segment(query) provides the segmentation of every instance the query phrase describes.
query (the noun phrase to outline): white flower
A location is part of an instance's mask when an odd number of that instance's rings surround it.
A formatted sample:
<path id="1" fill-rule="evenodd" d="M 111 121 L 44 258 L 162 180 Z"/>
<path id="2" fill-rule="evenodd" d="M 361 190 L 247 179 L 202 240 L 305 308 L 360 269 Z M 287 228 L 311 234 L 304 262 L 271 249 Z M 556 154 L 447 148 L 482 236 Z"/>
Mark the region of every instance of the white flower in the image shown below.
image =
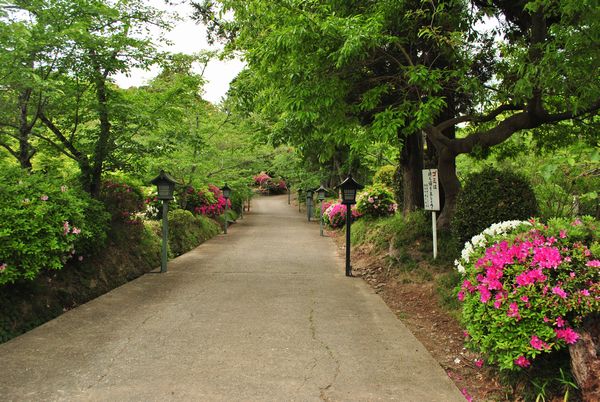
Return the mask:
<path id="1" fill-rule="evenodd" d="M 527 221 L 512 220 L 492 224 L 492 225 L 484 230 L 479 234 L 472 237 L 471 240 L 466 242 L 462 251 L 461 252 L 461 260 L 455 260 L 454 264 L 458 272 L 462 273 L 466 272 L 465 265 L 462 264 L 469 264 L 471 260 L 471 256 L 477 251 L 481 251 L 486 248 L 489 241 L 492 238 L 499 235 L 504 235 L 521 225 L 525 224 L 531 226 L 531 223 Z"/>

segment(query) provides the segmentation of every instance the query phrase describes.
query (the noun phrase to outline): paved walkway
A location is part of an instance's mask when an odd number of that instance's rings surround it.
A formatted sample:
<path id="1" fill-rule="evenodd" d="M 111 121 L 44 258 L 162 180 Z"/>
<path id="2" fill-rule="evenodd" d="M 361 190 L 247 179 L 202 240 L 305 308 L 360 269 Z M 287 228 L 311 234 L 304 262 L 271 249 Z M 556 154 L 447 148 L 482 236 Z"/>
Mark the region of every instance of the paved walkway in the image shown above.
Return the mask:
<path id="1" fill-rule="evenodd" d="M 169 263 L 169 272 L 165 274 L 148 274 L 84 305 L 28 333 L 0 346 L 0 400 L 48 401 L 53 400 L 156 401 L 177 400 L 212 401 L 464 401 L 459 391 L 425 349 L 361 279 L 344 277 L 343 263 L 330 239 L 320 237 L 317 225 L 308 223 L 282 196 L 256 199 L 253 212 L 230 228 L 228 235 L 221 235 Z"/>

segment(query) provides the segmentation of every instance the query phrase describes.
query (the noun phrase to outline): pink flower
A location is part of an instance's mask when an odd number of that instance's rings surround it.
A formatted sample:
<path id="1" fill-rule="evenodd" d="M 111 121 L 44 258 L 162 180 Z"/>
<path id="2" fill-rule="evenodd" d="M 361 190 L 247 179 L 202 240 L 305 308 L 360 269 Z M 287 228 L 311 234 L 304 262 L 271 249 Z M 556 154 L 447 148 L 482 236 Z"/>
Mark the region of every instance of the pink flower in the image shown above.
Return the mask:
<path id="1" fill-rule="evenodd" d="M 578 226 L 582 224 L 582 221 L 578 218 L 574 220 L 571 224 L 573 226 Z"/>
<path id="2" fill-rule="evenodd" d="M 521 316 L 520 318 L 519 310 L 518 306 L 516 302 L 512 302 L 511 304 L 510 302 L 509 308 L 507 312 L 507 316 L 520 320 Z"/>
<path id="3" fill-rule="evenodd" d="M 542 268 L 538 268 L 532 270 L 526 271 L 520 274 L 516 277 L 516 281 L 518 286 L 526 286 L 533 283 L 538 282 L 544 282 L 547 278 L 542 272 Z"/>
<path id="4" fill-rule="evenodd" d="M 465 297 L 465 295 L 463 291 L 459 291 L 457 296 L 459 301 L 464 301 Z"/>
<path id="5" fill-rule="evenodd" d="M 596 268 L 600 267 L 600 260 L 591 260 L 586 263 L 587 268 L 588 267 L 596 267 Z"/>
<path id="6" fill-rule="evenodd" d="M 46 195 L 42 195 L 40 198 L 40 200 L 45 201 L 47 201 L 49 197 Z"/>
<path id="7" fill-rule="evenodd" d="M 590 294 L 588 290 L 586 289 L 584 289 L 579 292 L 584 296 L 590 296 Z"/>
<path id="8" fill-rule="evenodd" d="M 77 228 L 78 227 L 73 227 L 72 229 L 72 233 L 78 235 L 76 234 L 80 234 L 81 233 L 81 229 Z"/>
<path id="9" fill-rule="evenodd" d="M 562 261 L 559 249 L 554 247 L 538 247 L 534 249 L 533 265 L 534 264 L 538 265 L 541 268 L 557 268 Z"/>
<path id="10" fill-rule="evenodd" d="M 477 368 L 481 368 L 484 364 L 483 360 L 477 359 L 476 360 L 475 358 L 474 363 Z"/>
<path id="11" fill-rule="evenodd" d="M 471 283 L 469 280 L 464 280 L 462 285 L 462 289 L 466 289 L 467 290 L 471 293 L 475 292 L 476 290 L 476 289 Z"/>
<path id="12" fill-rule="evenodd" d="M 525 368 L 530 366 L 531 364 L 529 360 L 523 356 L 519 356 L 518 358 L 514 360 L 514 363 L 519 366 Z"/>
<path id="13" fill-rule="evenodd" d="M 79 256 L 78 259 L 79 261 L 83 261 L 84 257 L 83 256 Z"/>
<path id="14" fill-rule="evenodd" d="M 567 298 L 567 294 L 560 286 L 556 286 L 552 288 L 552 293 L 553 293 L 564 299 Z"/>
<path id="15" fill-rule="evenodd" d="M 567 344 L 572 344 L 576 343 L 580 335 L 571 328 L 566 328 L 564 329 L 556 329 L 554 330 L 557 338 L 560 339 L 564 340 Z"/>
<path id="16" fill-rule="evenodd" d="M 528 303 L 529 301 L 528 296 L 521 296 L 520 298 L 523 302 Z"/>
<path id="17" fill-rule="evenodd" d="M 530 341 L 531 346 L 536 349 L 539 350 L 543 350 L 547 348 L 548 346 L 545 342 L 540 339 L 535 335 L 533 335 Z"/>
<path id="18" fill-rule="evenodd" d="M 557 327 L 561 328 L 564 327 L 566 322 L 565 321 L 561 316 L 557 317 L 556 322 Z"/>
<path id="19" fill-rule="evenodd" d="M 68 234 L 70 230 L 70 226 L 68 221 L 65 221 L 63 224 L 63 234 L 66 235 Z"/>
<path id="20" fill-rule="evenodd" d="M 468 402 L 472 402 L 473 401 L 473 397 L 469 395 L 465 387 L 461 391 L 461 392 L 465 398 Z"/>
<path id="21" fill-rule="evenodd" d="M 559 235 L 560 238 L 563 239 L 567 237 L 567 232 L 564 230 L 560 230 Z"/>
<path id="22" fill-rule="evenodd" d="M 6 270 L 7 265 L 5 264 L 7 263 L 3 263 L 1 264 L 0 265 L 0 273 Z"/>
<path id="23" fill-rule="evenodd" d="M 477 287 L 479 291 L 481 296 L 480 299 L 482 303 L 485 303 L 490 300 L 491 296 L 491 293 L 487 287 L 488 286 L 482 285 L 480 285 Z"/>
<path id="24" fill-rule="evenodd" d="M 374 204 L 374 200 L 373 197 L 369 197 L 368 200 L 368 202 L 372 204 L 373 202 Z"/>

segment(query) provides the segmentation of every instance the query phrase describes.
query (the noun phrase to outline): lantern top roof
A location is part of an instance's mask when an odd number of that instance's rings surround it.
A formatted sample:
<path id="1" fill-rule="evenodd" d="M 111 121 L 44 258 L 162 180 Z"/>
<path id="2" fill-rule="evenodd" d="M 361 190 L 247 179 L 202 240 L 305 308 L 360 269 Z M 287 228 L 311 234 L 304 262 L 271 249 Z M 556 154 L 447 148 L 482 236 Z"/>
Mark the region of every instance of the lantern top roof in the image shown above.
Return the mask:
<path id="1" fill-rule="evenodd" d="M 352 189 L 359 190 L 364 188 L 364 186 L 354 180 L 351 174 L 349 174 L 347 178 L 340 184 L 336 187 L 343 189 L 342 190 L 348 189 Z"/>
<path id="2" fill-rule="evenodd" d="M 161 170 L 158 176 L 151 180 L 151 183 L 156 185 L 165 183 L 172 184 L 177 184 L 177 181 L 171 176 L 163 170 Z"/>

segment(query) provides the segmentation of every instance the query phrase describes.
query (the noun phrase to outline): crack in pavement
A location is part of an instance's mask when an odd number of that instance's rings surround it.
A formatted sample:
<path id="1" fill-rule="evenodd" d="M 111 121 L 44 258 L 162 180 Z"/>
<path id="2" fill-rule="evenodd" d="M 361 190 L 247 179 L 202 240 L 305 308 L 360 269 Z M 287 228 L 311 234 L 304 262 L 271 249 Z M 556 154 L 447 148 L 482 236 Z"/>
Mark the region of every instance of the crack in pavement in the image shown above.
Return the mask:
<path id="1" fill-rule="evenodd" d="M 324 348 L 329 358 L 335 365 L 335 371 L 331 380 L 326 386 L 319 387 L 321 400 L 326 401 L 330 400 L 325 392 L 328 390 L 334 385 L 340 373 L 340 362 L 335 356 L 333 352 L 327 343 L 317 336 L 317 332 L 314 317 L 315 310 L 314 309 L 316 302 L 313 297 L 309 315 L 309 320 L 311 336 L 313 340 L 319 343 L 322 348 Z M 316 366 L 318 362 L 318 358 L 314 358 L 314 363 L 310 369 L 309 372 L 313 370 Z M 305 376 L 305 384 L 311 377 L 309 376 Z M 300 388 L 305 385 L 303 383 Z"/>

